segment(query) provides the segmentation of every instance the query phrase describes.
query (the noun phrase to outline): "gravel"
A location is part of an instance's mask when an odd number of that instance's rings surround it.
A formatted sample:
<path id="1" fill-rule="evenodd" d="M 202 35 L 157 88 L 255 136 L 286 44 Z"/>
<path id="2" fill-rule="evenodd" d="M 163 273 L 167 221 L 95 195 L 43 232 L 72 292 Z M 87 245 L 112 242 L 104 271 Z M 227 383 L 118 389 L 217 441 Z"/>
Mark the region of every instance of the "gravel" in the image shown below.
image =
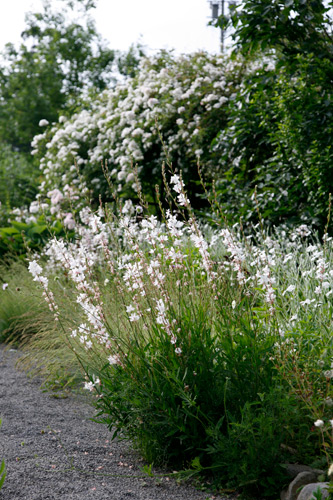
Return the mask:
<path id="1" fill-rule="evenodd" d="M 27 377 L 25 373 L 16 369 L 15 365 L 20 353 L 13 350 L 5 350 L 4 346 L 0 344 L 0 417 L 2 421 L 0 432 L 0 461 L 4 457 L 8 474 L 0 494 L 0 500 L 47 500 L 51 499 L 72 500 L 201 500 L 214 499 L 219 500 L 228 498 L 196 490 L 193 485 L 183 483 L 179 485 L 172 479 L 165 478 L 157 479 L 142 475 L 141 467 L 145 464 L 125 441 L 111 441 L 107 427 L 91 421 L 94 411 L 81 396 L 74 394 L 60 399 L 41 391 L 39 381 Z"/>

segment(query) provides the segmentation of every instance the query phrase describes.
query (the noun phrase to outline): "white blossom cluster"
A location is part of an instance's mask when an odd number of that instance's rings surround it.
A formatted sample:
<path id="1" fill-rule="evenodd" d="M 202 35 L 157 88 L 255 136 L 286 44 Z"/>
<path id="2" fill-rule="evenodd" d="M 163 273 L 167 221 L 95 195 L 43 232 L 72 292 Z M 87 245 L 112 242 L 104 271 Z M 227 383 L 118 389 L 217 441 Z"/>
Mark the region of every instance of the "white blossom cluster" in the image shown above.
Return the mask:
<path id="1" fill-rule="evenodd" d="M 86 322 L 71 332 L 72 339 L 77 338 L 86 350 L 91 349 L 96 341 L 106 348 L 110 364 L 122 364 L 121 355 L 117 350 L 104 309 L 100 286 L 94 279 L 94 268 L 104 269 L 106 276 L 104 287 L 111 280 L 122 300 L 122 311 L 134 331 L 149 332 L 154 325 L 166 334 L 177 355 L 182 355 L 182 346 L 179 337 L 181 318 L 175 304 L 175 284 L 183 295 L 189 297 L 198 292 L 204 283 L 211 296 L 212 303 L 219 300 L 222 280 L 228 279 L 231 285 L 246 295 L 255 297 L 273 316 L 283 300 L 286 304 L 286 321 L 278 326 L 278 333 L 282 338 L 293 331 L 293 325 L 307 314 L 307 307 L 317 308 L 325 303 L 329 307 L 333 286 L 333 255 L 332 238 L 325 236 L 324 246 L 320 243 L 306 244 L 303 239 L 311 234 L 310 228 L 302 227 L 289 234 L 267 236 L 260 231 L 245 238 L 239 226 L 217 229 L 208 239 L 204 229 L 193 215 L 181 176 L 174 173 L 170 188 L 178 199 L 180 213 L 165 211 L 163 221 L 159 221 L 155 215 L 143 214 L 143 208 L 129 200 L 119 207 L 119 213 L 108 220 L 102 207 L 95 213 L 88 207 L 81 209 L 76 225 L 77 238 L 73 243 L 53 238 L 42 253 L 48 262 L 45 269 L 52 272 L 57 269 L 64 271 L 74 284 L 77 292 L 76 302 L 82 309 Z M 48 279 L 42 275 L 44 269 L 35 261 L 31 261 L 29 268 L 34 277 L 43 287 L 45 297 L 57 318 L 58 312 L 52 293 L 48 291 Z M 58 203 L 62 193 L 54 189 L 50 195 L 54 203 Z M 183 207 L 187 208 L 189 216 L 181 218 Z M 239 309 L 235 299 L 230 303 L 233 310 Z"/>
<path id="2" fill-rule="evenodd" d="M 85 109 L 68 119 L 61 116 L 58 123 L 51 126 L 33 139 L 33 153 L 38 155 L 44 178 L 40 193 L 49 193 L 57 189 L 62 192 L 67 185 L 75 186 L 79 192 L 86 192 L 87 185 L 98 193 L 104 180 L 100 162 L 107 162 L 112 181 L 121 190 L 126 187 L 137 189 L 137 181 L 133 172 L 133 165 L 137 165 L 140 178 L 144 174 L 150 179 L 160 175 L 161 161 L 164 156 L 160 133 L 170 158 L 186 175 L 191 168 L 196 170 L 198 158 L 202 158 L 205 166 L 214 166 L 210 146 L 211 141 L 218 133 L 225 118 L 225 110 L 229 100 L 234 97 L 244 68 L 241 62 L 229 62 L 221 56 L 214 56 L 203 53 L 182 56 L 177 59 L 166 53 L 157 55 L 142 62 L 138 75 L 132 79 L 117 85 L 114 89 L 106 91 L 91 104 L 89 109 Z M 79 177 L 78 170 L 84 175 Z M 181 199 L 183 193 L 177 193 Z"/>

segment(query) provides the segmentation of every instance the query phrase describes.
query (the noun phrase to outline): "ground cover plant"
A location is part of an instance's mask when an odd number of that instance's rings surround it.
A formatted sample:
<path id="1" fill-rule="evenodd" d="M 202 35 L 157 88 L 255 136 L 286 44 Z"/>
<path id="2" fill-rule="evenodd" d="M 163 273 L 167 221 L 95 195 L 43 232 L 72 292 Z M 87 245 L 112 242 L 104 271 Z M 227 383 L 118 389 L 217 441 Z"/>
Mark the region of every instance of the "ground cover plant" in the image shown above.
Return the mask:
<path id="1" fill-rule="evenodd" d="M 333 272 L 332 265 L 332 239 L 326 233 L 323 244 L 311 236 L 311 230 L 304 224 L 290 233 L 285 232 L 269 235 L 258 227 L 251 237 L 243 235 L 241 226 L 212 229 L 202 227 L 193 214 L 181 177 L 173 173 L 170 178 L 171 188 L 166 187 L 172 201 L 161 222 L 154 216 L 145 213 L 144 205 L 124 204 L 118 216 L 101 207 L 96 214 L 86 206 L 80 213 L 80 237 L 75 242 L 53 239 L 45 249 L 46 266 L 34 259 L 30 261 L 29 269 L 47 301 L 62 342 L 76 357 L 86 376 L 85 387 L 97 394 L 98 419 L 108 425 L 113 434 L 130 439 L 150 462 L 169 464 L 195 473 L 210 474 L 220 485 L 252 491 L 266 496 L 274 495 L 286 480 L 283 467 L 285 460 L 325 466 L 331 459 L 331 445 L 321 439 L 321 431 L 331 433 L 332 376 L 331 301 Z M 61 277 L 70 282 L 79 314 L 76 321 L 63 317 L 52 282 Z M 173 211 L 176 202 L 180 213 Z"/>

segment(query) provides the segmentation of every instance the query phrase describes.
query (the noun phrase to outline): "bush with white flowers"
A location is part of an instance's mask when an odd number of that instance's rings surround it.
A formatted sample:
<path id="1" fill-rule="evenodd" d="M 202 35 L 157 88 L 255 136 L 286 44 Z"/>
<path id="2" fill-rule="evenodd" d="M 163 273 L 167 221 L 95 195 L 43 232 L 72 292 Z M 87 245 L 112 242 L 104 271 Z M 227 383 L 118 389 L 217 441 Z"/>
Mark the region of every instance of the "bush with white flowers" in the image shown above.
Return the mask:
<path id="1" fill-rule="evenodd" d="M 81 193 L 92 190 L 96 199 L 101 192 L 103 196 L 110 191 L 102 173 L 101 163 L 108 165 L 108 170 L 112 183 L 117 186 L 118 192 L 134 195 L 138 188 L 138 177 L 151 202 L 156 202 L 155 183 L 161 184 L 161 166 L 163 159 L 171 162 L 174 169 L 181 170 L 191 196 L 197 191 L 196 183 L 198 179 L 197 168 L 198 160 L 205 172 L 212 172 L 217 162 L 212 143 L 221 129 L 226 125 L 229 101 L 234 99 L 245 69 L 243 61 L 232 62 L 223 56 L 200 53 L 175 57 L 165 51 L 142 62 L 137 76 L 122 83 L 102 94 L 83 109 L 68 119 L 61 115 L 58 123 L 50 125 L 44 133 L 34 137 L 32 153 L 38 156 L 44 177 L 40 192 L 45 194 L 57 188 L 61 192 L 69 185 L 75 185 Z"/>

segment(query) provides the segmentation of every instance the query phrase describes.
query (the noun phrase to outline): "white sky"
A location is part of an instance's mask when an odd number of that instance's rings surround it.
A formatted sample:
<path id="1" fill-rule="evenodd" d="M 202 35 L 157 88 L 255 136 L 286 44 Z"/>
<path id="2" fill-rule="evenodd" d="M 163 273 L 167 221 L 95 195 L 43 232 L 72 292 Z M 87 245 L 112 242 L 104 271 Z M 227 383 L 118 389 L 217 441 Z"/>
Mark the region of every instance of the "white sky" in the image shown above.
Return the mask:
<path id="1" fill-rule="evenodd" d="M 209 2 L 205 0 L 97 0 L 97 8 L 91 11 L 96 22 L 97 29 L 108 42 L 111 49 L 127 50 L 131 44 L 139 41 L 148 48 L 153 50 L 175 48 L 177 53 L 192 52 L 202 49 L 215 53 L 219 51 L 219 29 L 207 26 L 211 12 Z M 42 0 L 0 0 L 0 51 L 2 51 L 6 42 L 19 43 L 20 35 L 25 26 L 24 16 L 27 11 L 41 12 Z M 57 4 L 57 0 L 52 0 L 52 3 Z"/>

